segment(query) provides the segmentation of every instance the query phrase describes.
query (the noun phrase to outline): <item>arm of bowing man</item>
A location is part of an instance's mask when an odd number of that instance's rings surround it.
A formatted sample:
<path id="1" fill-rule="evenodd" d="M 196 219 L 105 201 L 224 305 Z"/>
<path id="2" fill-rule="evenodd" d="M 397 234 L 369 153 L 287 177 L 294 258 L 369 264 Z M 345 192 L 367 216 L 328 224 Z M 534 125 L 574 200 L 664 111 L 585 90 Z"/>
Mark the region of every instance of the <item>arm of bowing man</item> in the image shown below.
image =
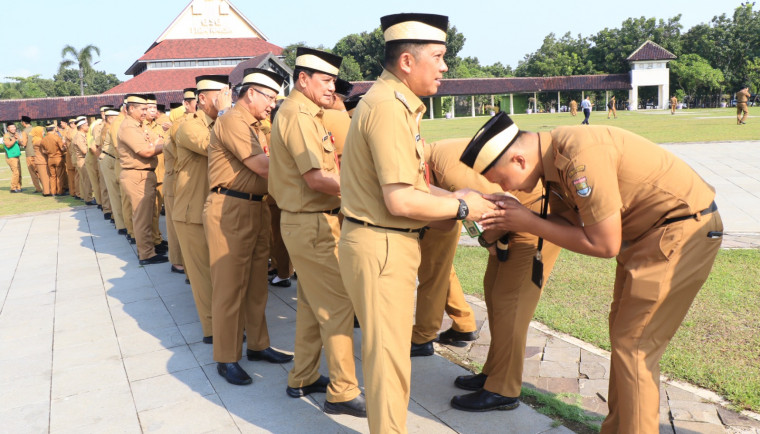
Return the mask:
<path id="1" fill-rule="evenodd" d="M 458 215 L 459 203 L 455 193 L 450 193 L 436 187 L 431 186 L 431 194 L 415 189 L 411 184 L 395 183 L 382 186 L 384 201 L 388 210 L 392 215 L 401 216 L 417 220 L 426 221 L 442 220 L 454 218 Z M 461 197 L 469 207 L 469 213 L 466 219 L 472 221 L 478 221 L 486 212 L 495 210 L 496 206 L 491 202 L 483 198 L 481 194 L 474 191 L 470 191 Z"/>

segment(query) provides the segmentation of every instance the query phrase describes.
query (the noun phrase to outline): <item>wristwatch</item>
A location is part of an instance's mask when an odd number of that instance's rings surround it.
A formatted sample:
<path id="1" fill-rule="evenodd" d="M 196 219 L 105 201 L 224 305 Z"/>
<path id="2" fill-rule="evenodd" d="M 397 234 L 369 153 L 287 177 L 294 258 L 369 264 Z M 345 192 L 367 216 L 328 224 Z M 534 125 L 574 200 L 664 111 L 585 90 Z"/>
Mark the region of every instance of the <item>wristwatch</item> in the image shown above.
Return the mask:
<path id="1" fill-rule="evenodd" d="M 463 199 L 458 199 L 459 203 L 459 206 L 456 218 L 456 220 L 465 220 L 469 213 L 469 209 L 466 203 Z"/>
<path id="2" fill-rule="evenodd" d="M 485 248 L 489 248 L 495 245 L 496 243 L 496 241 L 490 243 L 487 241 L 485 239 L 482 234 L 477 238 L 479 244 L 483 247 Z"/>

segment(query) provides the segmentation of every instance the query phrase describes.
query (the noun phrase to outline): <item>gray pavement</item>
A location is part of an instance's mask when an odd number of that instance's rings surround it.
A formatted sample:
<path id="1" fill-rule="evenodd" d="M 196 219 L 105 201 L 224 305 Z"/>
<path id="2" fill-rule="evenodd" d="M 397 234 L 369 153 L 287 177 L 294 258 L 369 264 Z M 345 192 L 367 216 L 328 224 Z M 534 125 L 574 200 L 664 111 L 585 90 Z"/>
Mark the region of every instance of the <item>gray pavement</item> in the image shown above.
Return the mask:
<path id="1" fill-rule="evenodd" d="M 182 275 L 169 273 L 168 264 L 139 267 L 134 250 L 94 206 L 74 209 L 0 218 L 0 432 L 41 432 L 367 432 L 366 421 L 348 416 L 328 416 L 321 411 L 324 395 L 292 400 L 284 392 L 289 365 L 240 361 L 255 381 L 250 387 L 231 386 L 216 374 L 210 347 L 201 342 L 202 336 L 190 291 Z M 525 405 L 511 412 L 469 413 L 453 410 L 449 405 L 450 396 L 461 393 L 452 383 L 455 377 L 468 372 L 460 366 L 484 362 L 490 335 L 483 302 L 470 297 L 480 331 L 480 339 L 464 348 L 436 345 L 439 355 L 412 360 L 412 385 L 408 427 L 410 432 L 455 432 L 558 433 L 571 431 Z M 691 164 L 715 189 L 728 235 L 723 246 L 760 248 L 760 142 L 664 145 Z M 526 353 L 525 385 L 573 400 L 580 397 L 581 405 L 589 414 L 604 416 L 609 357 L 606 352 L 533 323 Z M 760 433 L 758 415 L 730 413 L 716 395 L 687 385 L 664 382 L 661 404 L 661 432 L 687 433 L 736 432 Z M 296 286 L 288 289 L 270 288 L 267 318 L 273 347 L 293 351 Z M 361 379 L 360 331 L 354 333 L 358 374 Z"/>

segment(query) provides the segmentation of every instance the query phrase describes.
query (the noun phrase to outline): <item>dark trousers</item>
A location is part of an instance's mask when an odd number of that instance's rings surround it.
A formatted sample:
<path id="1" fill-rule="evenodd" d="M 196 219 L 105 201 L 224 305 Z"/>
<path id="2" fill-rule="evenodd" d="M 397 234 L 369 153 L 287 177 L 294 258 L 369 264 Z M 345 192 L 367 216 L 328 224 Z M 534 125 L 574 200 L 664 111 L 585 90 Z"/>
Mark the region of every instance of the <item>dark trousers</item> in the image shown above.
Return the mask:
<path id="1" fill-rule="evenodd" d="M 591 110 L 589 109 L 583 109 L 583 111 L 585 118 L 582 124 L 584 124 L 588 125 L 589 123 L 589 119 L 591 112 Z"/>

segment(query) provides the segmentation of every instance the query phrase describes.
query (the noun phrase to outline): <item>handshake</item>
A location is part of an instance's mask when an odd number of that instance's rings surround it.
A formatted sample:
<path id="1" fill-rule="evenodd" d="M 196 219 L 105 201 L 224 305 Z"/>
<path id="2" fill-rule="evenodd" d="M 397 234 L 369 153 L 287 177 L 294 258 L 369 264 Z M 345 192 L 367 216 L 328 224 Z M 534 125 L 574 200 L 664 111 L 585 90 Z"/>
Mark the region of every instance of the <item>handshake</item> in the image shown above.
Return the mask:
<path id="1" fill-rule="evenodd" d="M 463 224 L 469 236 L 473 238 L 477 237 L 480 243 L 483 247 L 487 247 L 495 246 L 496 255 L 499 261 L 502 262 L 507 261 L 509 252 L 508 247 L 510 232 L 506 232 L 499 240 L 494 243 L 489 243 L 482 238 L 482 235 L 485 230 L 479 222 L 485 219 L 494 217 L 488 211 L 481 216 L 480 220 L 464 220 Z M 516 197 L 509 193 L 502 192 L 497 193 L 482 195 L 482 199 L 491 203 L 494 211 L 504 209 L 508 203 L 520 205 Z"/>

